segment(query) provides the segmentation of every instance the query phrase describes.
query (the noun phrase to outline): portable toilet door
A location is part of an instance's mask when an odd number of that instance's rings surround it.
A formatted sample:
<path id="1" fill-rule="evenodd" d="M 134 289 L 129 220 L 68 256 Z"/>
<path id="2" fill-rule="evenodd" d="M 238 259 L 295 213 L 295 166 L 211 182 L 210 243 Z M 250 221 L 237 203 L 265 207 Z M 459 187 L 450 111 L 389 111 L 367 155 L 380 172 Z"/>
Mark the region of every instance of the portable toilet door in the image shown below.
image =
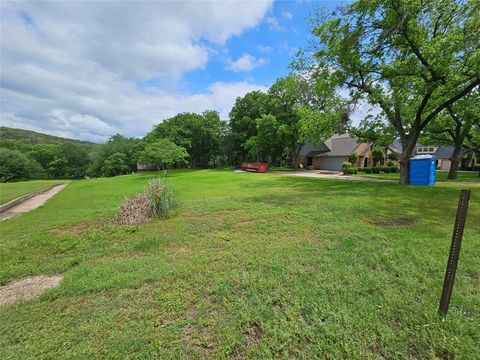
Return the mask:
<path id="1" fill-rule="evenodd" d="M 437 160 L 435 156 L 429 155 L 420 155 L 414 157 L 410 159 L 410 167 L 409 184 L 416 186 L 432 186 L 435 184 L 436 168 Z"/>

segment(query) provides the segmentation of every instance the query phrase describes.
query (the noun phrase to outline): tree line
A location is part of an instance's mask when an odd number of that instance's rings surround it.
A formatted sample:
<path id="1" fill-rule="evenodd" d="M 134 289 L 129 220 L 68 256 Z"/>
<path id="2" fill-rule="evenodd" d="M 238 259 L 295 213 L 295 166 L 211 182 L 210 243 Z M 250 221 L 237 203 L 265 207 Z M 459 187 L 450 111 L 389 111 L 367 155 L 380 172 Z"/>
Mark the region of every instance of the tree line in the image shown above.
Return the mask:
<path id="1" fill-rule="evenodd" d="M 312 37 L 308 47 L 299 51 L 292 61 L 290 75 L 277 79 L 267 92 L 253 91 L 236 100 L 227 120 L 221 119 L 216 111 L 209 110 L 202 113 L 181 113 L 156 125 L 146 136 L 140 139 L 114 135 L 103 144 L 86 150 L 78 145 L 48 144 L 5 146 L 1 142 L 0 176 L 2 180 L 43 176 L 54 177 L 114 176 L 135 171 L 137 162 L 151 164 L 160 169 L 171 167 L 210 168 L 237 165 L 243 161 L 260 161 L 275 165 L 296 167 L 297 156 L 305 141 L 319 143 L 334 134 L 348 132 L 375 145 L 377 154 L 380 147 L 386 151 L 394 139 L 399 139 L 402 146 L 400 157 L 400 183 L 408 184 L 410 159 L 418 142 L 428 144 L 448 144 L 454 146 L 449 178 L 454 178 L 466 152 L 480 152 L 480 37 L 480 2 L 447 0 L 436 2 L 388 1 L 364 0 L 355 1 L 332 12 L 319 11 L 310 19 Z M 358 126 L 351 126 L 350 116 L 359 104 L 365 102 L 380 109 L 380 115 L 365 117 Z"/>

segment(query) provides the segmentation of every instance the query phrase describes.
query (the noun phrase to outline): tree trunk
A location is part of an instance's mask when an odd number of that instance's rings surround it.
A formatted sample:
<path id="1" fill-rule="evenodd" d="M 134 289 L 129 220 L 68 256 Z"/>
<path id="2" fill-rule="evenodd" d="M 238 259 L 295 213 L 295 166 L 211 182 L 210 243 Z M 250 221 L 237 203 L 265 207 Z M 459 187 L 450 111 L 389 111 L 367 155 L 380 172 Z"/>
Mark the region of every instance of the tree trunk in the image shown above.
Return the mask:
<path id="1" fill-rule="evenodd" d="M 400 173 L 399 184 L 405 185 L 409 185 L 410 159 L 411 155 L 407 156 L 403 151 L 400 157 Z"/>
<path id="2" fill-rule="evenodd" d="M 296 171 L 298 167 L 298 157 L 302 147 L 303 147 L 303 144 L 299 145 L 297 145 L 293 154 L 293 166 Z"/>
<path id="3" fill-rule="evenodd" d="M 416 144 L 417 138 L 416 136 L 410 136 L 402 145 L 402 152 L 400 156 L 400 175 L 399 184 L 405 185 L 409 185 L 410 162 L 410 158 L 411 158 Z"/>
<path id="4" fill-rule="evenodd" d="M 459 176 L 457 174 L 460 166 L 463 155 L 462 143 L 458 144 L 458 142 L 455 146 L 451 159 L 451 164 L 447 178 L 450 179 L 455 179 Z"/>

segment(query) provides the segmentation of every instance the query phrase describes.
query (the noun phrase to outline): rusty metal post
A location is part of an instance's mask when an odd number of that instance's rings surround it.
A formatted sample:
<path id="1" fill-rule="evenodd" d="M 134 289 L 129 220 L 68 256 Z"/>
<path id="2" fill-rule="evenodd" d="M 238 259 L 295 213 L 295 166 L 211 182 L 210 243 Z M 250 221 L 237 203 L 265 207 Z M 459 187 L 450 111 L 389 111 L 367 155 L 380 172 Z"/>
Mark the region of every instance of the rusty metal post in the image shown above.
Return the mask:
<path id="1" fill-rule="evenodd" d="M 439 313 L 444 316 L 447 314 L 453 287 L 460 251 L 461 245 L 466 219 L 471 190 L 465 189 L 461 189 L 460 195 L 452 239 L 449 256 L 446 269 L 442 293 L 441 296 L 439 308 Z"/>

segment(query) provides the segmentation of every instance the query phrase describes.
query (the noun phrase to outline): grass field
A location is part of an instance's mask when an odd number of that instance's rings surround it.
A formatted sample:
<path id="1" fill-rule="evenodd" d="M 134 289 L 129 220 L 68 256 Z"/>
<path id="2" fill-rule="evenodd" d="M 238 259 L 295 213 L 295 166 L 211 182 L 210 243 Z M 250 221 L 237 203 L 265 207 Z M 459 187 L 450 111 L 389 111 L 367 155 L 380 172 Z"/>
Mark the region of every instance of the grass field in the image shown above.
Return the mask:
<path id="1" fill-rule="evenodd" d="M 472 172 L 462 171 L 458 173 L 458 178 L 453 180 L 447 179 L 448 171 L 436 171 L 436 181 L 439 182 L 449 181 L 456 182 L 475 182 L 480 183 L 480 178 L 478 175 L 478 171 Z M 358 174 L 354 176 L 357 176 L 375 178 L 384 179 L 399 180 L 399 173 L 389 173 L 387 174 L 383 173 L 381 174 Z"/>
<path id="2" fill-rule="evenodd" d="M 474 187 L 455 286 L 448 316 L 443 321 L 437 314 L 438 306 L 460 187 L 453 185 L 432 188 L 400 186 L 394 183 L 352 182 L 227 171 L 178 171 L 168 176 L 181 195 L 182 205 L 176 216 L 138 227 L 114 225 L 111 220 L 123 196 L 140 191 L 152 175 L 144 174 L 72 182 L 40 209 L 0 223 L 0 284 L 32 275 L 62 273 L 65 278 L 58 288 L 50 290 L 37 299 L 0 308 L 0 359 L 104 358 L 159 359 L 203 358 L 234 359 L 248 358 L 321 359 L 476 359 L 480 351 L 480 205 L 480 192 Z M 396 226 L 399 219 L 410 226 Z"/>
<path id="3" fill-rule="evenodd" d="M 8 183 L 0 183 L 0 204 L 6 203 L 20 196 L 46 189 L 56 184 L 65 183 L 65 181 L 53 180 L 35 180 L 31 181 L 27 181 Z"/>

